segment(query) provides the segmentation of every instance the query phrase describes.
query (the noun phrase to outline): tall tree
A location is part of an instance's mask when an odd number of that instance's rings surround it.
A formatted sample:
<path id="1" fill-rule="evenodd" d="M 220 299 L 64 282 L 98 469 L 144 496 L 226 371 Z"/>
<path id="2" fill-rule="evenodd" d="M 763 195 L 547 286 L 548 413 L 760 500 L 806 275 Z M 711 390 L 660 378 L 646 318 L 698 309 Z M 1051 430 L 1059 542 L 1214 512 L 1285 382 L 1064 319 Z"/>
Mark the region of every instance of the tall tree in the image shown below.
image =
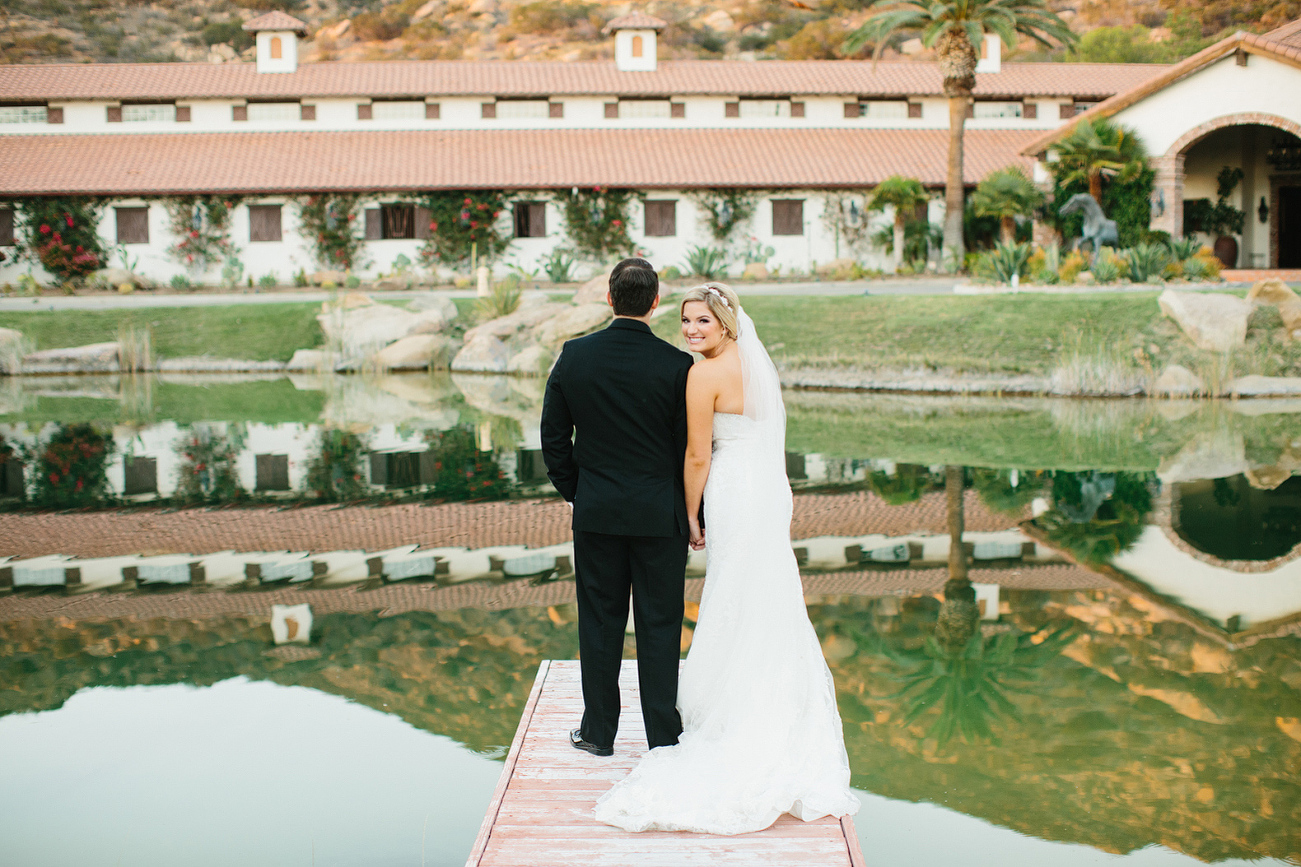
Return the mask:
<path id="1" fill-rule="evenodd" d="M 935 48 L 943 80 L 943 91 L 949 102 L 949 154 L 946 178 L 946 211 L 943 242 L 947 261 L 961 269 L 964 251 L 962 228 L 964 205 L 963 170 L 963 138 L 967 110 L 976 83 L 975 72 L 979 46 L 986 31 L 998 35 L 1007 47 L 1014 47 L 1019 33 L 1048 48 L 1055 42 L 1070 47 L 1077 39 L 1065 22 L 1048 8 L 1046 0 L 872 0 L 868 5 L 880 8 L 846 39 L 845 51 L 852 54 L 873 41 L 877 59 L 892 35 L 900 31 L 919 31 L 924 45 Z"/>
<path id="2" fill-rule="evenodd" d="M 1142 142 L 1132 130 L 1116 124 L 1105 118 L 1097 118 L 1091 121 L 1081 120 L 1070 134 L 1053 146 L 1057 159 L 1052 169 L 1062 186 L 1075 182 L 1087 181 L 1089 194 L 1101 205 L 1104 177 L 1123 183 L 1134 180 L 1146 169 L 1146 150 Z"/>
<path id="3" fill-rule="evenodd" d="M 884 181 L 874 189 L 867 208 L 874 211 L 883 211 L 888 207 L 893 209 L 894 226 L 893 231 L 893 270 L 898 272 L 903 262 L 905 241 L 905 225 L 913 211 L 920 205 L 926 204 L 930 199 L 920 180 L 894 175 Z"/>
<path id="4" fill-rule="evenodd" d="M 1008 168 L 992 172 L 981 181 L 971 199 L 974 212 L 979 216 L 994 217 L 1000 219 L 1001 239 L 1003 243 L 1015 242 L 1015 217 L 1028 216 L 1044 203 L 1044 195 L 1017 166 Z"/>

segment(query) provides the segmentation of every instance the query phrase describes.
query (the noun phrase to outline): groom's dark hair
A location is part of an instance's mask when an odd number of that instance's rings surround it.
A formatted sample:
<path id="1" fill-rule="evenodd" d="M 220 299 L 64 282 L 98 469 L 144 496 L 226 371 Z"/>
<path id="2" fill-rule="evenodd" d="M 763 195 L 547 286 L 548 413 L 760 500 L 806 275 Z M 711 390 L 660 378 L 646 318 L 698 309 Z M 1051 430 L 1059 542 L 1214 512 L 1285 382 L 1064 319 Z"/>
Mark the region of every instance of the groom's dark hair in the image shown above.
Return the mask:
<path id="1" fill-rule="evenodd" d="M 651 309 L 653 303 L 658 294 L 658 278 L 652 264 L 641 258 L 627 258 L 618 263 L 612 271 L 609 281 L 609 289 L 613 308 L 615 315 L 640 317 L 646 315 Z"/>

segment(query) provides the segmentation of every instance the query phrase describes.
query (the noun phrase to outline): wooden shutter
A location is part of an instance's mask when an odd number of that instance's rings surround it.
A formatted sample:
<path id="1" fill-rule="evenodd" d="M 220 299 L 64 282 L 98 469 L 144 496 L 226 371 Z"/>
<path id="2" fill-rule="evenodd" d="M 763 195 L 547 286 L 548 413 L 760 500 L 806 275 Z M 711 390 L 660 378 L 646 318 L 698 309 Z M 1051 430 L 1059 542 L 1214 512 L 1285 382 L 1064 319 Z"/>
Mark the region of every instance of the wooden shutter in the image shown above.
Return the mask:
<path id="1" fill-rule="evenodd" d="M 645 204 L 645 235 L 653 237 L 672 237 L 676 235 L 676 200 L 659 200 L 653 201 L 647 200 Z"/>
<path id="2" fill-rule="evenodd" d="M 280 205 L 251 205 L 248 207 L 250 228 L 250 242 L 278 242 L 282 240 L 282 222 Z"/>
<path id="3" fill-rule="evenodd" d="M 438 469 L 438 454 L 432 448 L 418 454 L 419 476 L 419 484 L 424 485 L 433 485 L 437 483 Z"/>
<path id="4" fill-rule="evenodd" d="M 974 118 L 974 102 L 968 101 L 966 105 L 965 113 L 965 117 L 968 119 Z"/>
<path id="5" fill-rule="evenodd" d="M 619 106 L 617 102 L 604 103 L 604 117 L 607 119 L 617 119 L 619 116 Z"/>
<path id="6" fill-rule="evenodd" d="M 371 484 L 383 486 L 387 484 L 387 453 L 375 453 L 369 453 L 370 480 Z"/>
<path id="7" fill-rule="evenodd" d="M 529 237 L 546 237 L 545 203 L 539 202 L 530 202 L 528 206 Z"/>
<path id="8" fill-rule="evenodd" d="M 357 120 L 371 120 L 373 117 L 373 107 L 370 103 L 357 104 Z"/>
<path id="9" fill-rule="evenodd" d="M 564 118 L 564 104 L 561 102 L 550 102 L 548 105 L 548 116 L 551 118 Z"/>
<path id="10" fill-rule="evenodd" d="M 364 210 L 365 222 L 365 240 L 378 240 L 382 239 L 382 217 L 380 208 L 368 208 Z"/>
<path id="11" fill-rule="evenodd" d="M 788 479 L 795 480 L 804 480 L 808 478 L 807 473 L 805 455 L 800 453 L 787 451 L 785 454 L 786 462 L 786 470 Z"/>
<path id="12" fill-rule="evenodd" d="M 909 119 L 917 119 L 922 118 L 922 103 L 908 102 L 907 115 Z"/>
<path id="13" fill-rule="evenodd" d="M 859 102 L 845 102 L 843 108 L 843 115 L 845 119 L 857 118 L 861 117 L 861 110 Z"/>
<path id="14" fill-rule="evenodd" d="M 176 122 L 191 122 L 191 106 L 185 105 L 178 105 L 175 109 L 176 114 L 175 117 Z"/>
<path id="15" fill-rule="evenodd" d="M 685 118 L 685 103 L 670 103 L 670 114 L 671 118 Z"/>
<path id="16" fill-rule="evenodd" d="M 739 102 L 729 102 L 725 104 L 725 117 L 730 118 L 739 118 L 740 115 L 739 110 Z"/>
<path id="17" fill-rule="evenodd" d="M 0 246 L 15 246 L 14 228 L 15 222 L 15 213 L 13 209 L 9 208 L 0 208 Z"/>
<path id="18" fill-rule="evenodd" d="M 414 211 L 414 238 L 421 240 L 430 238 L 430 224 L 432 220 L 432 215 L 430 210 L 422 206 L 415 206 Z"/>
<path id="19" fill-rule="evenodd" d="M 61 107 L 49 107 L 47 110 L 47 124 L 64 124 L 64 109 Z"/>
<path id="20" fill-rule="evenodd" d="M 1025 119 L 1037 119 L 1037 103 L 1029 102 L 1024 102 L 1022 109 L 1022 117 Z"/>
<path id="21" fill-rule="evenodd" d="M 300 120 L 305 121 L 312 121 L 316 120 L 316 105 L 312 104 L 304 104 L 300 106 Z"/>
<path id="22" fill-rule="evenodd" d="M 791 116 L 793 118 L 801 118 L 805 117 L 805 102 L 791 102 L 790 106 Z"/>
<path id="23" fill-rule="evenodd" d="M 256 491 L 285 491 L 290 490 L 288 470 L 288 455 L 281 455 L 262 454 L 255 455 L 256 475 Z"/>
<path id="24" fill-rule="evenodd" d="M 131 495 L 151 494 L 157 492 L 157 458 L 152 458 L 127 455 L 124 459 L 124 494 Z"/>
<path id="25" fill-rule="evenodd" d="M 385 239 L 411 239 L 415 237 L 414 224 L 414 206 L 407 204 L 386 204 L 381 207 L 381 237 Z"/>
<path id="26" fill-rule="evenodd" d="M 435 120 L 440 119 L 440 103 L 426 103 L 425 108 L 425 120 Z"/>
<path id="27" fill-rule="evenodd" d="M 24 463 L 12 455 L 7 459 L 0 463 L 0 496 L 11 497 L 23 497 L 25 493 Z"/>
<path id="28" fill-rule="evenodd" d="M 1072 101 L 1064 104 L 1059 104 L 1059 119 L 1065 120 L 1073 118 L 1075 115 L 1075 107 Z"/>
<path id="29" fill-rule="evenodd" d="M 116 243 L 123 244 L 145 244 L 149 243 L 148 218 L 148 207 L 119 207 L 114 209 L 116 214 Z"/>
<path id="30" fill-rule="evenodd" d="M 803 235 L 803 200 L 772 200 L 772 215 L 773 235 Z"/>
<path id="31" fill-rule="evenodd" d="M 928 217 L 929 203 L 925 202 L 915 204 L 912 213 L 911 220 L 916 221 L 927 221 Z"/>
<path id="32" fill-rule="evenodd" d="M 410 452 L 392 452 L 385 455 L 388 461 L 386 488 L 393 489 L 414 487 L 420 483 L 420 453 Z"/>
<path id="33" fill-rule="evenodd" d="M 238 105 L 232 107 L 232 120 L 237 122 L 246 121 L 248 120 L 248 110 L 247 105 Z"/>
<path id="34" fill-rule="evenodd" d="M 495 103 L 483 103 L 481 106 L 481 117 L 484 119 L 496 119 L 496 104 Z"/>
<path id="35" fill-rule="evenodd" d="M 106 110 L 106 118 L 108 123 L 115 123 L 122 122 L 122 107 L 120 106 L 108 106 Z"/>

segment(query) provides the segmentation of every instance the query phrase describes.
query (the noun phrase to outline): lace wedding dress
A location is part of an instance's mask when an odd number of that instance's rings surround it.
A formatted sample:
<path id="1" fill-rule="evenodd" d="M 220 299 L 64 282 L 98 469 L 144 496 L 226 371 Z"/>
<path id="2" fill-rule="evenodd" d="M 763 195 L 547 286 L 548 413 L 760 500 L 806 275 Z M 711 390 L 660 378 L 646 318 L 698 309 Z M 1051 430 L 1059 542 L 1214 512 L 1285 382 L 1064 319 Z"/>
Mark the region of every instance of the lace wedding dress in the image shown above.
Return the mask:
<path id="1" fill-rule="evenodd" d="M 790 543 L 792 499 L 784 464 L 784 414 L 776 372 L 743 311 L 740 320 L 746 414 L 714 414 L 712 459 L 704 497 L 707 571 L 697 626 L 678 690 L 684 729 L 679 745 L 655 749 L 625 778 L 599 799 L 594 814 L 598 820 L 630 831 L 677 830 L 729 835 L 762 830 L 786 812 L 805 820 L 856 813 L 859 801 L 850 791 L 850 774 L 832 679 L 806 611 L 797 564 Z"/>

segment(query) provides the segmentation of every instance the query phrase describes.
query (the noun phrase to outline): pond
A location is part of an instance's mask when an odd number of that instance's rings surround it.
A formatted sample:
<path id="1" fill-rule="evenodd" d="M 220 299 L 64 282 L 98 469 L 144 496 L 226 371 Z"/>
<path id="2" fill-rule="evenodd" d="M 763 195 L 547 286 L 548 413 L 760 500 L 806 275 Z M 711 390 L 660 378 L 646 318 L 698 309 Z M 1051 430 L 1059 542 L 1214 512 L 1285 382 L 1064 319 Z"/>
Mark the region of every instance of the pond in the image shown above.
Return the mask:
<path id="1" fill-rule="evenodd" d="M 416 375 L 383 377 L 148 377 L 0 380 L 0 812 L 0 837 L 13 864 L 463 864 L 478 829 L 540 660 L 577 657 L 566 512 L 547 486 L 538 451 L 539 381 Z M 789 392 L 788 473 L 797 492 L 793 533 L 811 616 L 835 678 L 855 785 L 864 804 L 855 822 L 869 864 L 928 865 L 955 858 L 969 864 L 1301 864 L 1301 402 L 1070 401 Z M 272 605 L 311 605 L 308 643 L 275 643 Z M 961 515 L 967 580 L 950 580 L 948 521 Z M 688 600 L 700 599 L 703 560 L 688 565 Z M 682 642 L 689 649 L 697 608 L 689 601 Z"/>

